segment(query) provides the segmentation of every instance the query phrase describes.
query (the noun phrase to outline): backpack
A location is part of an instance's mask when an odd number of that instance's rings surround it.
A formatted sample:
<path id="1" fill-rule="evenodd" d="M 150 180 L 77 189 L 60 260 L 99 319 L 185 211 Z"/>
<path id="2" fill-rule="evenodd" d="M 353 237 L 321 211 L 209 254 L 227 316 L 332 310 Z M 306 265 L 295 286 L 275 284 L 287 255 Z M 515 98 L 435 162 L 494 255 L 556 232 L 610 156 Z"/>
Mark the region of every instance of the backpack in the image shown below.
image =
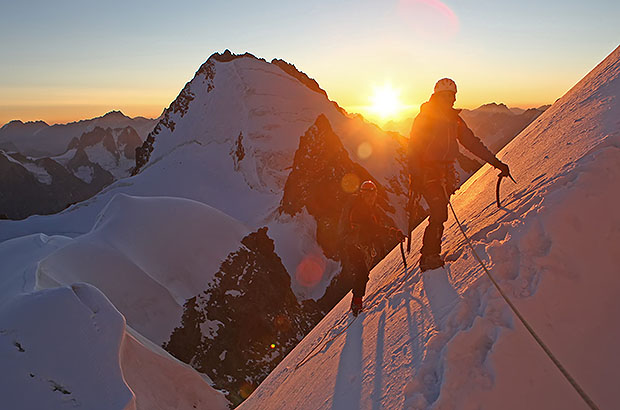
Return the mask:
<path id="1" fill-rule="evenodd" d="M 358 194 L 347 194 L 344 204 L 341 210 L 339 220 L 338 218 L 337 234 L 339 239 L 344 240 L 351 233 L 350 214 L 353 207 L 358 198 Z"/>

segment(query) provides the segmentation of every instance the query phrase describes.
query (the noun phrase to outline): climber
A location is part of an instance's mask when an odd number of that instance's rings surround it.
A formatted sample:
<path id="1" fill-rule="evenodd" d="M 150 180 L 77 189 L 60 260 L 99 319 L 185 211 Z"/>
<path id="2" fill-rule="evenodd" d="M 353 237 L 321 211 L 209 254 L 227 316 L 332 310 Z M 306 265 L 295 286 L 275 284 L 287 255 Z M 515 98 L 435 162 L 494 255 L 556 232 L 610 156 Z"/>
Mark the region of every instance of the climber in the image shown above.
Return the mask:
<path id="1" fill-rule="evenodd" d="M 371 265 L 377 254 L 376 249 L 381 247 L 382 242 L 387 236 L 401 241 L 407 238 L 400 230 L 380 224 L 376 206 L 377 192 L 377 185 L 368 179 L 360 185 L 359 192 L 354 198 L 347 216 L 348 232 L 346 236 L 346 251 L 352 284 L 353 297 L 351 304 L 351 310 L 356 317 L 363 308 L 363 299 Z"/>
<path id="2" fill-rule="evenodd" d="M 420 266 L 421 272 L 445 266 L 441 253 L 441 240 L 445 222 L 448 216 L 448 201 L 459 185 L 459 177 L 455 168 L 455 161 L 459 152 L 458 142 L 478 157 L 501 171 L 500 175 L 509 176 L 509 166 L 499 160 L 473 133 L 460 116 L 460 110 L 453 108 L 456 98 L 457 88 L 455 82 L 447 77 L 438 81 L 429 100 L 421 106 L 420 112 L 414 121 L 410 134 L 408 154 L 409 170 L 413 192 L 422 196 L 426 201 L 430 209 L 429 222 L 424 233 L 421 251 Z"/>

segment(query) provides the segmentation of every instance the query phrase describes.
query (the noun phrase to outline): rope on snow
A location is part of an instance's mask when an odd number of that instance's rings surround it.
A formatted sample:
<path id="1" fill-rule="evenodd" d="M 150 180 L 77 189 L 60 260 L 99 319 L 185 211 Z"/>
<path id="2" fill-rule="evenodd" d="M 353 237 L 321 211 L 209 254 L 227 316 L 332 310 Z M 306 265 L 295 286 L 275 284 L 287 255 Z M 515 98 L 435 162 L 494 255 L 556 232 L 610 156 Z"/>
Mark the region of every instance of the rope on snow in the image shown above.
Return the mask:
<path id="1" fill-rule="evenodd" d="M 448 200 L 449 205 L 456 222 L 475 258 L 487 275 L 496 289 L 514 313 L 537 343 L 543 350 L 563 375 L 585 402 L 592 410 L 598 410 L 598 407 L 561 363 L 548 347 L 542 340 L 500 287 L 498 283 L 479 257 L 458 218 L 450 201 Z"/>

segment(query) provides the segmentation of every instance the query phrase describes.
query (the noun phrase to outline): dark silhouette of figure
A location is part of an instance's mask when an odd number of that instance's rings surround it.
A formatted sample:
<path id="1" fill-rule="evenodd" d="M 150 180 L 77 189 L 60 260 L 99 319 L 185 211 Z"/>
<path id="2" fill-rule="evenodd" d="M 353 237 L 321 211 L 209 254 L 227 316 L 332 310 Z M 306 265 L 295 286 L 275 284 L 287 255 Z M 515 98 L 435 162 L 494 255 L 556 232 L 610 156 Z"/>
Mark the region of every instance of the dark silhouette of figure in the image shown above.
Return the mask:
<path id="1" fill-rule="evenodd" d="M 347 231 L 345 242 L 346 246 L 346 253 L 349 263 L 353 297 L 351 305 L 351 310 L 356 317 L 362 309 L 366 286 L 372 262 L 377 253 L 376 249 L 381 248 L 382 238 L 389 236 L 402 241 L 405 237 L 404 233 L 393 227 L 388 227 L 380 224 L 376 206 L 377 186 L 371 181 L 364 181 L 359 188 L 359 193 L 355 198 L 346 217 Z"/>
<path id="2" fill-rule="evenodd" d="M 458 188 L 459 178 L 455 168 L 455 161 L 459 153 L 459 143 L 475 155 L 508 175 L 509 171 L 508 165 L 499 161 L 496 157 L 473 133 L 460 116 L 460 110 L 454 109 L 457 89 L 454 81 L 448 78 L 443 78 L 437 82 L 429 101 L 422 105 L 419 114 L 414 121 L 410 135 L 408 155 L 410 176 L 414 192 L 422 195 L 430 208 L 429 222 L 424 233 L 421 251 L 420 266 L 422 271 L 444 267 L 444 262 L 441 253 L 441 240 L 444 229 L 443 225 L 448 217 L 448 199 Z"/>

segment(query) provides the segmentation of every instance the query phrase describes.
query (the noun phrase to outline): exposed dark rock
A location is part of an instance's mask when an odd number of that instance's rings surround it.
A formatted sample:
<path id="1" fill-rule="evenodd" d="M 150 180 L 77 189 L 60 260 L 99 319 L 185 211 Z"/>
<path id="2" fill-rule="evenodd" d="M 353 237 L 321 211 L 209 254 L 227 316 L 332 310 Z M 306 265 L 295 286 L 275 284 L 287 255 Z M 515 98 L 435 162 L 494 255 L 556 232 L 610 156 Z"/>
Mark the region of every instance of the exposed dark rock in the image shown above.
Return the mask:
<path id="1" fill-rule="evenodd" d="M 76 148 L 80 145 L 80 140 L 78 137 L 74 137 L 70 142 L 67 148 L 69 150 Z"/>
<path id="2" fill-rule="evenodd" d="M 113 181 L 111 174 L 99 167 L 94 172 L 93 181 L 89 184 L 78 178 L 66 168 L 57 162 L 49 158 L 31 160 L 19 154 L 11 154 L 12 162 L 7 155 L 0 152 L 0 181 L 0 213 L 4 214 L 10 219 L 22 219 L 34 214 L 50 214 L 58 212 L 65 208 L 70 204 L 84 200 L 99 192 L 102 188 Z M 43 181 L 37 179 L 35 175 L 25 167 L 29 165 L 44 171 L 47 175 Z"/>
<path id="3" fill-rule="evenodd" d="M 181 118 L 188 112 L 190 103 L 194 100 L 195 95 L 191 90 L 191 81 L 185 84 L 183 89 L 177 97 L 163 113 L 159 121 L 152 131 L 148 135 L 144 142 L 141 146 L 135 148 L 135 153 L 136 165 L 130 174 L 136 175 L 147 163 L 154 148 L 156 137 L 164 127 L 173 132 L 177 124 L 171 118 L 171 114 L 178 114 Z M 205 76 L 206 91 L 209 92 L 214 88 L 213 80 L 215 75 L 215 68 L 211 57 L 199 68 L 194 77 L 195 78 L 201 75 Z"/>
<path id="4" fill-rule="evenodd" d="M 68 150 L 76 150 L 71 158 L 62 160 L 62 164 L 51 158 L 46 157 L 35 159 L 17 152 L 3 155 L 0 159 L 7 174 L 3 174 L 0 184 L 3 188 L 3 196 L 0 196 L 0 212 L 4 213 L 11 219 L 21 219 L 34 214 L 46 214 L 55 213 L 64 209 L 69 205 L 90 198 L 115 180 L 114 171 L 105 169 L 87 155 L 86 150 L 99 144 L 111 154 L 119 165 L 123 156 L 131 158 L 137 145 L 142 143 L 134 128 L 129 127 L 115 129 L 96 127 L 69 142 Z M 25 174 L 32 174 L 28 178 Z"/>
<path id="5" fill-rule="evenodd" d="M 279 67 L 285 72 L 298 80 L 303 84 L 310 89 L 323 95 L 328 98 L 327 93 L 319 85 L 317 81 L 311 78 L 306 74 L 298 69 L 292 64 L 280 59 L 273 59 L 270 63 Z M 341 113 L 346 114 L 345 110 L 344 110 L 334 101 L 330 101 Z"/>
<path id="6" fill-rule="evenodd" d="M 137 132 L 131 127 L 125 127 L 119 135 L 117 141 L 117 149 L 122 151 L 124 156 L 129 159 L 135 159 L 135 152 L 136 148 L 140 146 L 142 142 Z"/>
<path id="7" fill-rule="evenodd" d="M 267 228 L 261 228 L 243 238 L 240 249 L 230 254 L 221 266 L 209 288 L 185 302 L 181 325 L 174 330 L 164 348 L 177 357 L 210 377 L 217 388 L 226 390 L 228 399 L 236 405 L 243 401 L 277 364 L 322 317 L 310 300 L 308 305 L 301 305 L 291 290 L 289 275 L 275 251 L 273 241 L 267 234 Z"/>
<path id="8" fill-rule="evenodd" d="M 466 173 L 471 175 L 477 171 L 483 164 L 473 159 L 468 157 L 462 153 L 458 153 L 457 160 L 460 166 Z"/>
<path id="9" fill-rule="evenodd" d="M 233 157 L 234 168 L 237 172 L 239 169 L 239 164 L 241 160 L 245 157 L 245 150 L 243 144 L 243 134 L 240 132 L 234 145 L 231 149 L 230 155 Z"/>
<path id="10" fill-rule="evenodd" d="M 294 65 L 280 59 L 272 59 L 271 63 L 279 67 L 284 71 L 298 80 L 312 90 L 317 92 L 327 97 L 327 93 L 320 87 L 316 80 L 311 78 L 306 74 L 297 69 Z"/>
<path id="11" fill-rule="evenodd" d="M 210 56 L 208 60 L 214 60 L 220 62 L 229 62 L 241 58 L 251 58 L 262 61 L 265 61 L 265 59 L 256 57 L 252 54 L 248 52 L 241 54 L 234 54 L 227 49 L 222 53 L 215 53 Z"/>
<path id="12" fill-rule="evenodd" d="M 345 207 L 360 183 L 365 180 L 373 180 L 378 186 L 377 205 L 382 225 L 393 225 L 393 221 L 387 216 L 387 211 L 394 211 L 388 202 L 384 187 L 360 165 L 352 161 L 338 136 L 334 133 L 328 120 L 324 115 L 320 115 L 315 122 L 300 139 L 299 147 L 295 154 L 292 169 L 286 181 L 279 212 L 294 215 L 305 208 L 317 223 L 317 241 L 328 258 L 342 262 L 344 271 L 349 270 L 344 253 L 345 241 L 339 236 L 338 227 L 339 221 Z M 325 294 L 319 301 L 322 310 L 328 311 L 351 289 L 347 278 L 335 277 Z M 383 248 L 379 250 L 375 263 L 382 259 L 396 244 L 393 238 L 384 238 Z"/>
<path id="13" fill-rule="evenodd" d="M 195 97 L 194 93 L 191 89 L 190 83 L 200 76 L 204 76 L 202 83 L 205 87 L 207 93 L 212 91 L 215 86 L 213 81 L 215 77 L 215 61 L 224 63 L 233 61 L 242 58 L 252 58 L 261 61 L 265 61 L 265 59 L 256 57 L 250 53 L 246 53 L 238 55 L 230 52 L 227 48 L 223 53 L 214 53 L 201 66 L 196 72 L 193 80 L 187 83 L 181 92 L 168 108 L 164 110 L 160 120 L 141 146 L 136 148 L 135 152 L 136 164 L 131 175 L 136 175 L 147 163 L 154 148 L 153 146 L 159 133 L 164 127 L 173 132 L 176 126 L 175 121 L 171 118 L 171 114 L 178 113 L 182 117 L 186 114 L 190 103 Z M 327 98 L 327 93 L 322 89 L 316 81 L 299 70 L 292 64 L 280 59 L 273 59 L 270 63 L 277 66 L 285 72 L 293 77 L 312 90 L 321 94 Z M 335 101 L 329 101 L 333 106 L 342 113 L 347 115 L 346 111 L 339 106 Z"/>

